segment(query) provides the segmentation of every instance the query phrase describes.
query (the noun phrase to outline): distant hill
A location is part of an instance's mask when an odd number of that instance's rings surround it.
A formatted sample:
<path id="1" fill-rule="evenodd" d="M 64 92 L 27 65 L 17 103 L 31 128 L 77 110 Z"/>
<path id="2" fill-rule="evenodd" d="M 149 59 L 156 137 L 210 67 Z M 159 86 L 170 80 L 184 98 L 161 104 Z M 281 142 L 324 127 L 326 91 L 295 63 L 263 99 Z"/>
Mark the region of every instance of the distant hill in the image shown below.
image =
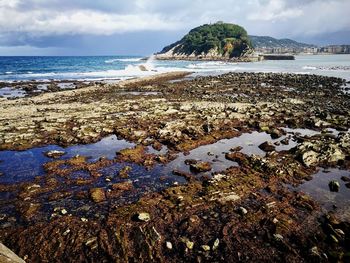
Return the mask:
<path id="1" fill-rule="evenodd" d="M 295 49 L 310 48 L 316 47 L 317 46 L 309 44 L 303 43 L 302 43 L 289 39 L 277 39 L 272 37 L 266 36 L 249 36 L 250 39 L 253 47 L 257 49 L 262 48 L 291 48 Z"/>
<path id="2" fill-rule="evenodd" d="M 243 56 L 252 50 L 252 45 L 245 29 L 238 25 L 219 22 L 214 24 L 206 24 L 193 29 L 180 40 L 166 47 L 160 52 L 156 54 L 156 58 L 161 59 L 223 59 L 238 58 Z"/>

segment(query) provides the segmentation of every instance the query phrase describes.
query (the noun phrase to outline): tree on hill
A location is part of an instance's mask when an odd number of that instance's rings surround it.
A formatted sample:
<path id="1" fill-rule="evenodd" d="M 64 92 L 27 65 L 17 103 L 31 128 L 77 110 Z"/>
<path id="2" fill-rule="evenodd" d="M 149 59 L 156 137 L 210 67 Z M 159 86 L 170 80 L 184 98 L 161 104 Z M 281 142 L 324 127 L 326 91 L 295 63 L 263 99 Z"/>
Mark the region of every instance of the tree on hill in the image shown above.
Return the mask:
<path id="1" fill-rule="evenodd" d="M 174 53 L 190 55 L 191 54 L 199 55 L 202 53 L 207 53 L 213 49 L 217 49 L 219 54 L 231 57 L 238 57 L 252 46 L 246 31 L 243 27 L 233 24 L 219 22 L 214 24 L 206 24 L 193 29 L 179 41 L 163 49 L 161 53 L 164 53 L 174 48 Z"/>

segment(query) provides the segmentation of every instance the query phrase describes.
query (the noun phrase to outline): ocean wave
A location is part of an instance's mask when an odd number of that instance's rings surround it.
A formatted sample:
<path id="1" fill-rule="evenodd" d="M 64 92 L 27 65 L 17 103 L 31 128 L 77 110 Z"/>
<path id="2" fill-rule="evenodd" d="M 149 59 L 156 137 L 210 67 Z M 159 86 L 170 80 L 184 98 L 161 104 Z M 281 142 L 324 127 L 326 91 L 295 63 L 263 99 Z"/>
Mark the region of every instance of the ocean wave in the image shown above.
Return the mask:
<path id="1" fill-rule="evenodd" d="M 142 60 L 142 58 L 116 58 L 118 59 L 114 59 L 106 60 L 105 63 L 110 64 L 116 62 L 138 62 Z"/>
<path id="2" fill-rule="evenodd" d="M 303 69 L 308 70 L 313 70 L 330 71 L 350 71 L 350 66 L 320 66 L 316 67 L 312 66 L 304 66 Z"/>
<path id="3" fill-rule="evenodd" d="M 233 65 L 237 65 L 237 63 L 226 62 L 218 61 L 211 61 L 207 62 L 195 63 L 190 64 L 187 66 L 185 67 L 192 69 L 213 69 L 225 67 L 229 67 Z"/>
<path id="4" fill-rule="evenodd" d="M 72 80 L 76 79 L 89 80 L 127 79 L 128 78 L 148 76 L 153 75 L 159 73 L 164 73 L 174 71 L 182 71 L 187 70 L 183 68 L 171 67 L 156 67 L 151 63 L 144 63 L 146 64 L 130 65 L 132 64 L 127 65 L 124 69 L 120 69 L 100 71 L 80 72 L 64 72 L 60 73 L 54 72 L 40 73 L 24 74 L 20 75 L 21 79 L 63 79 Z"/>
<path id="5" fill-rule="evenodd" d="M 317 70 L 317 67 L 311 66 L 303 66 L 302 69 L 307 70 Z"/>

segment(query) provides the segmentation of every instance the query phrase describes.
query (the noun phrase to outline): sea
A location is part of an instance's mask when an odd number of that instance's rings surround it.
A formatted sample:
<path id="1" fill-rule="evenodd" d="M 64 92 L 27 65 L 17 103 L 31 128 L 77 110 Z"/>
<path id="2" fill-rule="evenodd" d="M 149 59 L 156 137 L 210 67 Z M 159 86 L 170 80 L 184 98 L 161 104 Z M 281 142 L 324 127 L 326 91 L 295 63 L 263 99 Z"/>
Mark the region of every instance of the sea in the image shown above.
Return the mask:
<path id="1" fill-rule="evenodd" d="M 295 60 L 266 61 L 243 63 L 234 63 L 215 61 L 164 61 L 154 60 L 152 56 L 147 59 L 140 56 L 33 56 L 17 56 L 13 57 L 9 56 L 0 57 L 0 82 L 29 81 L 72 80 L 101 81 L 116 81 L 174 71 L 186 71 L 193 72 L 193 76 L 200 75 L 206 75 L 219 74 L 229 72 L 275 72 L 309 74 L 315 74 L 340 77 L 350 81 L 350 55 L 297 55 Z"/>

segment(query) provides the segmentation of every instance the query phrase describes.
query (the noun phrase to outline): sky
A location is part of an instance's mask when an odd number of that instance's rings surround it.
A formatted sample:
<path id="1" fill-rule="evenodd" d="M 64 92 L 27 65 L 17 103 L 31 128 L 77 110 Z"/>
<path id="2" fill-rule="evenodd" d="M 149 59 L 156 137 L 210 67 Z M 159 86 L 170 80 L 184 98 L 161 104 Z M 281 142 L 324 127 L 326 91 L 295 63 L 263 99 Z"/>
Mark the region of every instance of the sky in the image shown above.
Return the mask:
<path id="1" fill-rule="evenodd" d="M 43 0 L 0 0 L 0 55 L 149 55 L 178 40 L 192 28 L 204 24 L 222 21 L 241 25 L 252 35 L 266 35 L 278 38 L 291 38 L 295 40 L 318 45 L 335 44 L 350 44 L 350 0 L 195 0 Z"/>

